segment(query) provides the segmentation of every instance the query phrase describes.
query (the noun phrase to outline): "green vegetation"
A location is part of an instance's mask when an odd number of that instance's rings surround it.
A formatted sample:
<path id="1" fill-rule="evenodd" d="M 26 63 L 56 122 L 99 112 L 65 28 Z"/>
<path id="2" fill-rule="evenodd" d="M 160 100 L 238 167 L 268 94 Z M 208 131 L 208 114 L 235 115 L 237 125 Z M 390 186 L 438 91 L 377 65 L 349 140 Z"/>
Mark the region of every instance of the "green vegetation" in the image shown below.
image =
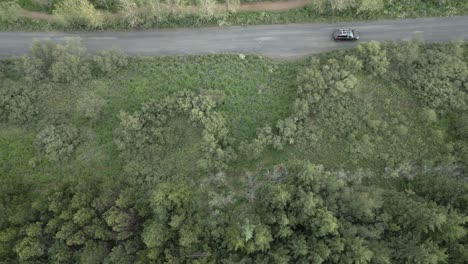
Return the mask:
<path id="1" fill-rule="evenodd" d="M 19 10 L 20 6 L 15 2 L 11 1 L 9 2 L 0 2 L 0 25 L 12 25 L 17 24 L 20 19 Z"/>
<path id="2" fill-rule="evenodd" d="M 399 43 L 364 43 L 353 49 L 330 52 L 291 62 L 274 62 L 259 56 L 232 55 L 180 56 L 152 58 L 130 58 L 116 50 L 90 55 L 75 38 L 62 45 L 46 42 L 34 42 L 29 56 L 0 60 L 0 262 L 9 263 L 384 263 L 468 263 L 468 187 L 466 172 L 468 164 L 468 46 L 461 42 L 425 45 L 417 41 Z"/>
<path id="3" fill-rule="evenodd" d="M 192 0 L 188 1 L 172 0 L 163 1 L 159 0 L 55 0 L 33 1 L 29 0 L 19 1 L 19 5 L 27 9 L 47 11 L 56 14 L 58 19 L 46 20 L 32 19 L 16 15 L 18 6 L 14 0 L 0 0 L 0 13 L 8 14 L 0 16 L 0 30 L 85 30 L 94 29 L 117 30 L 145 29 L 154 28 L 239 25 L 320 22 L 329 22 L 391 18 L 404 18 L 464 15 L 468 14 L 468 2 L 461 0 L 320 0 L 311 0 L 309 4 L 303 7 L 280 12 L 262 11 L 238 11 L 239 0 L 220 1 L 217 6 L 216 0 Z"/>

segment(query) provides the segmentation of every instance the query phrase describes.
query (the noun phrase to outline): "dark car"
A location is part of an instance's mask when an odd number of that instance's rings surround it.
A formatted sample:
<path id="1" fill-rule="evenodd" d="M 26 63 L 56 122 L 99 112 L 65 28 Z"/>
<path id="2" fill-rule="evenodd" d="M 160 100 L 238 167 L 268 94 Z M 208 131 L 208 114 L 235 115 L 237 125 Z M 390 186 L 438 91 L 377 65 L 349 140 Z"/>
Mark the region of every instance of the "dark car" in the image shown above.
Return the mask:
<path id="1" fill-rule="evenodd" d="M 350 40 L 355 41 L 359 39 L 359 32 L 355 30 L 349 29 L 339 29 L 334 32 L 333 37 L 336 40 Z"/>

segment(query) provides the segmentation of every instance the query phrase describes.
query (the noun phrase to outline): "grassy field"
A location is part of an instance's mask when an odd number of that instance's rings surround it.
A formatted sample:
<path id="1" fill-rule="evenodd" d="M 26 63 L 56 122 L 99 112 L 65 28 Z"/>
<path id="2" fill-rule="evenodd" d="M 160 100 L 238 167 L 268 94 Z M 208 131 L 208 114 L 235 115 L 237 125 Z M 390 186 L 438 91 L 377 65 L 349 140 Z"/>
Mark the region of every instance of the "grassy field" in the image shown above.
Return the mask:
<path id="1" fill-rule="evenodd" d="M 3 124 L 0 141 L 2 151 L 1 174 L 14 176 L 26 174 L 33 178 L 40 177 L 51 178 L 66 175 L 86 175 L 118 173 L 122 166 L 115 158 L 117 154 L 113 141 L 113 132 L 119 123 L 118 114 L 121 110 L 130 112 L 139 109 L 142 103 L 152 99 L 161 99 L 183 89 L 212 89 L 224 92 L 224 104 L 220 107 L 223 114 L 229 121 L 228 126 L 234 137 L 241 140 L 254 137 L 257 127 L 267 124 L 271 124 L 287 115 L 294 96 L 294 84 L 295 74 L 299 63 L 278 63 L 256 56 L 247 56 L 243 59 L 238 56 L 228 56 L 215 55 L 211 56 L 168 57 L 164 58 L 133 58 L 127 68 L 114 75 L 99 77 L 80 86 L 65 91 L 47 99 L 40 119 L 47 120 L 47 116 L 60 116 L 80 129 L 82 142 L 74 159 L 56 164 L 44 161 L 33 168 L 28 163 L 36 154 L 35 136 L 46 121 L 33 125 L 17 126 Z M 99 119 L 90 121 L 75 113 L 73 100 L 91 91 L 105 98 L 106 104 Z M 9 77 L 18 78 L 13 71 Z M 186 155 L 187 151 L 181 151 L 180 156 Z M 168 159 L 178 159 L 176 156 Z"/>
<path id="2" fill-rule="evenodd" d="M 0 174 L 9 177 L 26 175 L 32 179 L 53 179 L 57 177 L 94 176 L 109 176 L 121 173 L 125 162 L 119 159 L 119 154 L 114 141 L 119 122 L 119 112 L 124 111 L 131 113 L 139 109 L 143 103 L 151 99 L 162 100 L 183 89 L 216 91 L 223 100 L 217 109 L 226 120 L 233 147 L 238 147 L 240 143 L 253 140 L 258 129 L 267 125 L 272 126 L 292 113 L 292 106 L 297 96 L 297 75 L 309 64 L 310 58 L 285 62 L 275 62 L 259 56 L 211 55 L 207 56 L 184 56 L 149 58 L 131 58 L 127 67 L 109 75 L 99 74 L 88 81 L 74 85 L 58 85 L 59 91 L 41 101 L 39 120 L 22 125 L 2 123 L 0 133 Z M 436 123 L 427 124 L 419 117 L 422 108 L 409 89 L 403 83 L 392 83 L 387 80 L 361 73 L 356 75 L 358 82 L 352 94 L 353 104 L 358 106 L 349 110 L 349 118 L 353 118 L 361 106 L 367 110 L 370 124 L 378 124 L 378 129 L 367 123 L 345 136 L 335 136 L 337 122 L 324 116 L 315 118 L 316 130 L 321 133 L 317 140 L 309 140 L 286 146 L 284 150 L 267 149 L 259 162 L 253 162 L 240 158 L 230 166 L 231 173 L 249 170 L 257 170 L 276 164 L 293 160 L 307 160 L 330 168 L 352 170 L 358 168 L 382 170 L 386 167 L 406 162 L 432 162 L 458 160 L 458 154 L 452 149 L 456 141 L 449 115 L 440 115 Z M 190 125 L 186 119 L 176 119 L 168 123 L 168 144 L 160 152 L 164 158 L 159 166 L 166 176 L 175 175 L 187 176 L 194 173 L 193 169 L 200 154 L 201 130 Z M 36 136 L 46 125 L 57 121 L 75 126 L 80 132 L 80 144 L 70 159 L 58 162 L 51 162 L 41 157 L 37 144 Z M 97 118 L 89 120 L 76 111 L 76 100 L 90 93 L 96 94 L 105 100 L 105 105 Z M 19 72 L 13 69 L 13 64 L 4 64 L 4 78 L 13 79 L 17 86 L 24 82 Z M 342 56 L 350 50 L 317 55 L 324 59 Z M 366 138 L 372 141 L 366 144 Z M 368 144 L 369 148 L 361 149 Z"/>

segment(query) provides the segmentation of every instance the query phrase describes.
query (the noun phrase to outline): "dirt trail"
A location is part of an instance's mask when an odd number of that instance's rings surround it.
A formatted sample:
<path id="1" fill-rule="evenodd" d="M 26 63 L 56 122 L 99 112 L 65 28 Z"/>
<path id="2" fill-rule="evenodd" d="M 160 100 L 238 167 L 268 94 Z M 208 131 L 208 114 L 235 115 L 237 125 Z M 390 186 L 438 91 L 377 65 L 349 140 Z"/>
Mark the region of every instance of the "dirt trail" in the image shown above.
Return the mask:
<path id="1" fill-rule="evenodd" d="M 29 18 L 35 20 L 44 20 L 51 21 L 55 19 L 55 18 L 53 15 L 45 13 L 33 11 L 26 10 L 21 8 L 19 12 L 20 16 Z"/>
<path id="2" fill-rule="evenodd" d="M 309 0 L 291 0 L 289 1 L 265 2 L 261 2 L 244 4 L 241 5 L 238 10 L 241 11 L 285 11 L 305 6 L 309 3 Z"/>
<path id="3" fill-rule="evenodd" d="M 288 0 L 284 1 L 277 1 L 273 2 L 269 1 L 252 3 L 244 3 L 239 6 L 238 11 L 271 11 L 275 12 L 288 10 L 302 7 L 308 4 L 310 0 Z M 43 20 L 52 21 L 56 19 L 56 17 L 50 14 L 22 9 L 19 12 L 22 17 L 25 17 L 36 20 Z M 198 10 L 194 5 L 189 7 L 184 7 L 190 12 L 195 12 Z M 226 6 L 222 4 L 218 4 L 216 10 L 224 11 L 226 8 Z"/>

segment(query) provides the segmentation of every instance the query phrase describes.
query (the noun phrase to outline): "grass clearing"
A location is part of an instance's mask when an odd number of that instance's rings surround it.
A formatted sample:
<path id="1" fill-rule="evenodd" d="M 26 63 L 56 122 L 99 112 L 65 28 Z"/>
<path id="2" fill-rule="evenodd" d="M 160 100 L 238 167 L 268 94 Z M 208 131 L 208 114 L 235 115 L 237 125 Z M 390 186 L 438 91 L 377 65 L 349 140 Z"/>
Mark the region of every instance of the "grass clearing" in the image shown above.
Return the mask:
<path id="1" fill-rule="evenodd" d="M 125 162 L 119 159 L 119 153 L 114 140 L 120 121 L 118 116 L 121 111 L 132 113 L 140 109 L 142 104 L 152 99 L 162 100 L 184 89 L 217 91 L 222 103 L 217 107 L 224 119 L 236 149 L 240 143 L 253 140 L 258 129 L 267 126 L 275 126 L 277 122 L 291 115 L 293 104 L 297 96 L 297 74 L 312 61 L 308 58 L 295 61 L 277 62 L 257 56 L 219 55 L 200 56 L 137 57 L 131 58 L 128 67 L 109 75 L 97 75 L 91 80 L 75 86 L 56 86 L 62 91 L 42 102 L 42 113 L 37 123 L 22 127 L 5 124 L 1 134 L 2 164 L 2 175 L 19 175 L 51 179 L 65 175 L 117 175 L 122 173 Z M 313 142 L 285 146 L 284 150 L 267 149 L 259 161 L 248 161 L 241 158 L 231 164 L 229 173 L 237 174 L 241 171 L 256 171 L 293 160 L 305 160 L 334 169 L 350 169 L 363 168 L 380 171 L 387 166 L 409 160 L 436 160 L 458 155 L 453 151 L 454 135 L 450 117 L 440 117 L 436 124 L 425 124 L 420 117 L 421 107 L 409 90 L 402 85 L 361 73 L 356 75 L 358 82 L 352 94 L 355 105 L 367 107 L 370 121 L 353 133 L 338 137 L 328 137 L 335 133 L 333 120 L 319 119 L 314 121 L 320 136 Z M 201 131 L 184 119 L 170 121 L 167 130 L 171 136 L 167 148 L 158 151 L 164 158 L 155 162 L 163 177 L 190 178 L 197 164 L 201 146 Z M 71 159 L 54 164 L 42 158 L 36 147 L 36 135 L 51 119 L 79 128 L 80 143 Z M 90 93 L 95 94 L 106 101 L 97 118 L 87 118 L 78 112 L 76 107 L 78 99 Z M 324 61 L 354 50 L 316 54 Z M 21 78 L 14 69 L 7 71 L 8 78 Z M 11 68 L 13 64 L 5 62 L 4 67 Z M 366 136 L 372 140 L 366 143 Z M 363 143 L 367 149 L 362 150 Z"/>
<path id="2" fill-rule="evenodd" d="M 231 134 L 238 142 L 253 138 L 258 127 L 274 124 L 277 120 L 287 116 L 295 96 L 295 87 L 294 82 L 300 62 L 277 63 L 258 56 L 247 56 L 243 59 L 236 55 L 210 55 L 206 56 L 184 56 L 153 58 L 133 58 L 128 67 L 113 75 L 98 77 L 88 82 L 70 87 L 45 100 L 41 120 L 32 131 L 7 125 L 2 135 L 2 145 L 8 155 L 3 158 L 5 165 L 2 170 L 3 174 L 18 175 L 29 175 L 33 177 L 60 177 L 65 174 L 70 175 L 120 174 L 123 166 L 117 158 L 118 152 L 113 139 L 116 129 L 119 125 L 118 115 L 120 111 L 132 112 L 138 110 L 143 103 L 151 99 L 162 99 L 184 89 L 206 89 L 220 91 L 225 95 L 220 110 L 226 119 Z M 47 120 L 62 120 L 79 128 L 81 142 L 72 159 L 55 164 L 39 160 L 33 169 L 27 162 L 38 154 L 34 144 L 37 132 L 48 122 Z M 183 123 L 175 123 L 173 131 L 182 131 L 179 137 L 181 146 L 175 144 L 160 165 L 169 172 L 179 168 L 181 175 L 188 175 L 194 166 L 193 159 L 200 155 L 193 148 L 197 143 L 183 143 L 183 139 L 192 139 L 194 135 L 182 133 Z M 105 99 L 106 103 L 99 117 L 93 120 L 85 118 L 76 112 L 76 99 L 92 92 Z M 9 77 L 16 77 L 13 70 Z M 177 168 L 173 164 L 181 164 Z"/>
<path id="3" fill-rule="evenodd" d="M 249 138 L 253 136 L 257 127 L 266 124 L 270 124 L 287 115 L 293 99 L 295 90 L 294 81 L 297 69 L 293 63 L 276 63 L 259 56 L 247 56 L 243 59 L 238 55 L 209 56 L 197 56 L 154 58 L 144 58 L 136 60 L 126 69 L 118 74 L 112 82 L 108 81 L 109 89 L 109 108 L 114 112 L 118 109 L 129 111 L 138 109 L 143 101 L 153 98 L 163 98 L 183 89 L 196 89 L 218 90 L 224 92 L 224 100 L 221 109 L 229 121 L 229 128 L 236 138 Z"/>

